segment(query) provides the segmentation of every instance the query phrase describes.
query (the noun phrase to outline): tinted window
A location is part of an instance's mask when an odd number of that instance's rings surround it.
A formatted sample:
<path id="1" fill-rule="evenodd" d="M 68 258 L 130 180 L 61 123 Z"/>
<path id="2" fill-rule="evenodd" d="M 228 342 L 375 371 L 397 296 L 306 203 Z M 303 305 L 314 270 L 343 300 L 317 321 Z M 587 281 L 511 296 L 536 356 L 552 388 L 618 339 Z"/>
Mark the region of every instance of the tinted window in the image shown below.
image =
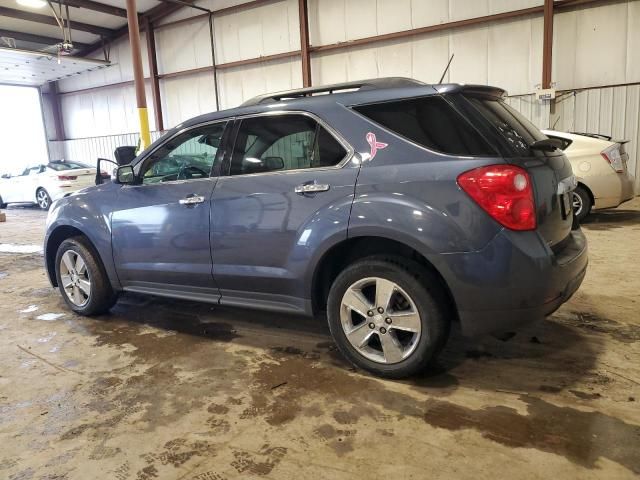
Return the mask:
<path id="1" fill-rule="evenodd" d="M 225 126 L 224 122 L 193 129 L 169 140 L 161 146 L 146 160 L 140 172 L 144 184 L 181 180 L 197 179 L 208 177 L 217 158 L 218 148 L 221 142 Z"/>
<path id="2" fill-rule="evenodd" d="M 260 116 L 242 120 L 237 136 L 230 169 L 230 175 L 261 173 L 274 171 L 323 167 L 336 165 L 346 156 L 346 150 L 339 142 L 312 118 L 302 115 L 282 115 L 280 116 Z"/>
<path id="3" fill-rule="evenodd" d="M 560 142 L 561 144 L 561 150 L 565 150 L 572 144 L 572 140 L 561 137 L 551 135 L 547 135 L 549 138 L 554 139 Z"/>
<path id="4" fill-rule="evenodd" d="M 377 123 L 394 132 L 424 147 L 443 153 L 459 155 L 494 156 L 495 152 L 475 129 L 447 102 L 440 95 L 413 99 L 358 106 L 355 110 Z"/>
<path id="5" fill-rule="evenodd" d="M 48 167 L 54 170 L 59 171 L 74 169 L 94 168 L 90 166 L 79 162 L 69 161 L 65 161 L 63 162 L 52 162 L 48 164 Z"/>
<path id="6" fill-rule="evenodd" d="M 490 97 L 466 97 L 485 119 L 491 123 L 497 135 L 496 140 L 505 146 L 509 151 L 504 153 L 519 156 L 530 156 L 534 155 L 529 147 L 530 145 L 539 140 L 543 140 L 547 138 L 539 129 L 517 111 L 511 107 L 502 100 Z M 540 154 L 539 149 L 536 153 Z"/>

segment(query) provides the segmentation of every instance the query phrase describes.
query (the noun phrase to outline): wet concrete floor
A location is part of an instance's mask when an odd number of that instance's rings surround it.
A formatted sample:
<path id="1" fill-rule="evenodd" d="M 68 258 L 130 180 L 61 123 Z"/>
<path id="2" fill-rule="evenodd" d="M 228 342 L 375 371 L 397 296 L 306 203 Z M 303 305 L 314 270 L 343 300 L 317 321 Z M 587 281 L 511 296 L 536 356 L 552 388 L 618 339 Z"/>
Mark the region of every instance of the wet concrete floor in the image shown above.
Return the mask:
<path id="1" fill-rule="evenodd" d="M 0 253 L 0 479 L 170 479 L 221 480 L 239 478 L 317 479 L 438 478 L 636 478 L 640 473 L 640 278 L 640 198 L 618 209 L 597 214 L 584 227 L 590 243 L 590 267 L 582 289 L 552 317 L 504 342 L 493 338 L 463 339 L 456 330 L 437 364 L 422 376 L 406 381 L 383 381 L 351 368 L 336 351 L 323 318 L 311 319 L 124 294 L 110 315 L 89 319 L 72 314 L 46 279 L 39 253 Z M 38 245 L 42 242 L 44 214 L 32 208 L 9 208 L 6 223 L 0 224 L 0 244 Z"/>

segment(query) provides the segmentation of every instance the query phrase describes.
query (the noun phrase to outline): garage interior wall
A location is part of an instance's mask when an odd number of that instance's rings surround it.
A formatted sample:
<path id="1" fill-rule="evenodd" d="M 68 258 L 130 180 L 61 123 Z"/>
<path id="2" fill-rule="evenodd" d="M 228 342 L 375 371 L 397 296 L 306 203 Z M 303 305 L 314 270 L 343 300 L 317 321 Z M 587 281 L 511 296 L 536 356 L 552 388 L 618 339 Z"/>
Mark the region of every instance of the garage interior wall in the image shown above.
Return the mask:
<path id="1" fill-rule="evenodd" d="M 539 102 L 533 94 L 541 82 L 543 39 L 543 15 L 539 13 L 350 47 L 313 51 L 317 47 L 374 36 L 540 6 L 541 0 L 308 0 L 312 81 L 314 85 L 385 76 L 409 76 L 432 84 L 438 81 L 451 54 L 456 54 L 444 82 L 493 84 L 508 90 L 508 101 L 541 128 L 598 133 L 628 140 L 629 168 L 636 173 L 636 189 L 640 192 L 640 166 L 638 147 L 640 139 L 640 6 L 639 0 L 590 2 L 554 13 L 552 78 L 559 95 L 555 101 Z M 219 90 L 220 108 L 231 108 L 260 93 L 302 87 L 298 0 L 272 0 L 214 16 L 215 48 Z M 111 67 L 59 81 L 65 141 L 50 141 L 51 156 L 93 163 L 97 156 L 112 157 L 112 147 L 137 141 L 137 118 L 128 38 L 124 37 L 111 45 Z M 170 128 L 190 117 L 217 109 L 207 16 L 196 10 L 185 7 L 154 26 L 164 128 Z M 207 0 L 195 3 L 214 10 L 242 3 L 238 1 Z M 142 32 L 143 64 L 148 78 L 146 43 Z M 270 56 L 276 59 L 237 65 L 241 61 Z M 155 128 L 152 102 L 149 100 L 151 127 Z M 151 99 L 149 81 L 146 95 Z M 100 58 L 101 50 L 91 55 Z"/>

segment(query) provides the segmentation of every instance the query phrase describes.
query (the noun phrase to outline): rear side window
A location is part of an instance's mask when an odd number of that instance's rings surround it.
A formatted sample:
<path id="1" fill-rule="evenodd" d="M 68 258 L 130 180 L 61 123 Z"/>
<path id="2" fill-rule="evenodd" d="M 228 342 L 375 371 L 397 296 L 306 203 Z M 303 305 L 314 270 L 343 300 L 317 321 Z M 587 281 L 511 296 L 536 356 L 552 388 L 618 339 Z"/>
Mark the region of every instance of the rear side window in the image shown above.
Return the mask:
<path id="1" fill-rule="evenodd" d="M 305 115 L 292 114 L 259 116 L 242 120 L 237 136 L 230 166 L 230 175 L 237 175 L 334 166 L 346 157 L 347 151 L 329 132 L 313 119 Z"/>
<path id="2" fill-rule="evenodd" d="M 447 154 L 471 156 L 493 156 L 497 154 L 472 125 L 463 118 L 449 103 L 439 96 L 431 96 L 405 100 L 365 105 L 354 107 L 356 111 L 384 127 L 426 148 Z"/>

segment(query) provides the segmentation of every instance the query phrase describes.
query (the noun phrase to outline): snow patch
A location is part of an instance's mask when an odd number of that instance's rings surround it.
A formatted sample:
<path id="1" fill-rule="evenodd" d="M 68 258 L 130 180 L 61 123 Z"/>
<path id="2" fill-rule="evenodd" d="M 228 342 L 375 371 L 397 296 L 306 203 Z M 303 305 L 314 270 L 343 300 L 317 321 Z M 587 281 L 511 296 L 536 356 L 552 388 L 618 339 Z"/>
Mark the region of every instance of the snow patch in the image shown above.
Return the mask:
<path id="1" fill-rule="evenodd" d="M 19 311 L 19 313 L 30 313 L 38 310 L 39 307 L 36 305 L 31 305 L 24 309 Z"/>
<path id="2" fill-rule="evenodd" d="M 64 316 L 64 314 L 60 313 L 45 313 L 47 314 L 43 314 L 36 317 L 38 320 L 51 321 L 57 320 L 59 318 Z"/>
<path id="3" fill-rule="evenodd" d="M 35 244 L 28 245 L 16 244 L 4 243 L 0 243 L 0 253 L 38 253 L 43 254 L 43 247 L 39 245 L 33 245 Z"/>

